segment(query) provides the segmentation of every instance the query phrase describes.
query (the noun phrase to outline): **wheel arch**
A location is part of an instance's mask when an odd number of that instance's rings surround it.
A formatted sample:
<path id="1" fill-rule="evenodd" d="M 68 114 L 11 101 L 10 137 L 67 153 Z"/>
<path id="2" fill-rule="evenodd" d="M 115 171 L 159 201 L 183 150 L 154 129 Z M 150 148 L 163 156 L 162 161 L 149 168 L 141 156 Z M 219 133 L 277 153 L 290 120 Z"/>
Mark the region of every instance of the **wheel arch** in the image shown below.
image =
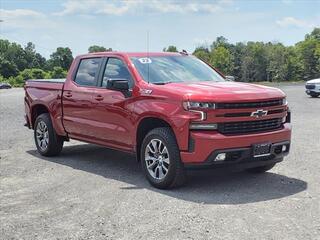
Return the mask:
<path id="1" fill-rule="evenodd" d="M 137 161 L 140 161 L 140 155 L 141 145 L 143 140 L 147 133 L 151 131 L 153 129 L 160 127 L 167 127 L 171 129 L 175 137 L 175 135 L 173 129 L 168 121 L 158 117 L 148 116 L 150 117 L 145 117 L 139 121 L 139 123 L 136 130 L 136 153 Z"/>
<path id="2" fill-rule="evenodd" d="M 33 106 L 32 105 L 31 112 L 31 127 L 34 128 L 34 124 L 38 116 L 44 113 L 49 113 L 50 116 L 50 114 L 49 109 L 43 104 L 37 104 Z"/>

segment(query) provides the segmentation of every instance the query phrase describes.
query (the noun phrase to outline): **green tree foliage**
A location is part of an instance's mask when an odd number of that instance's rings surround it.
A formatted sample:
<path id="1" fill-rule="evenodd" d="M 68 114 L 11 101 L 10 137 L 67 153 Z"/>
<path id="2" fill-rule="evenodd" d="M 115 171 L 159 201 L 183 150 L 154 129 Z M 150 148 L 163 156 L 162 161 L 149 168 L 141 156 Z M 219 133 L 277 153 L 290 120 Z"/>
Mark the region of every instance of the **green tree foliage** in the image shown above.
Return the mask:
<path id="1" fill-rule="evenodd" d="M 178 50 L 176 46 L 171 45 L 169 46 L 168 47 L 163 49 L 163 52 L 178 52 Z"/>
<path id="2" fill-rule="evenodd" d="M 193 55 L 194 55 L 200 59 L 208 63 L 210 62 L 210 56 L 208 48 L 202 47 L 197 47 L 193 53 Z"/>
<path id="3" fill-rule="evenodd" d="M 304 75 L 303 76 L 304 80 L 305 79 L 315 78 L 320 76 L 320 53 L 320 28 L 317 28 L 313 30 L 311 34 L 307 34 L 304 41 L 302 41 L 296 44 L 297 52 L 300 62 L 301 60 Z"/>
<path id="4" fill-rule="evenodd" d="M 204 47 L 197 47 L 193 54 L 221 70 L 224 74 L 235 76 L 237 80 L 246 82 L 259 81 L 278 81 L 301 80 L 306 80 L 320 77 L 320 28 L 315 28 L 311 33 L 306 35 L 304 40 L 292 46 L 287 47 L 280 43 L 273 43 L 253 42 L 230 44 L 227 39 L 221 36 L 214 41 L 210 47 L 210 51 Z"/>
<path id="5" fill-rule="evenodd" d="M 60 67 L 64 69 L 64 70 L 68 70 L 73 60 L 72 52 L 70 48 L 66 47 L 65 48 L 61 47 L 58 47 L 56 51 L 50 55 L 50 59 L 48 61 L 48 65 L 49 69 L 53 69 L 53 67 Z"/>
<path id="6" fill-rule="evenodd" d="M 102 46 L 94 45 L 92 47 L 91 45 L 88 49 L 89 54 L 90 53 L 97 52 L 112 51 L 112 48 L 108 48 L 108 49 Z"/>
<path id="7" fill-rule="evenodd" d="M 252 82 L 253 81 L 276 81 L 307 80 L 320 77 L 320 28 L 316 28 L 310 33 L 305 35 L 305 39 L 297 43 L 293 46 L 285 46 L 280 43 L 274 43 L 252 42 L 231 44 L 223 35 L 219 37 L 208 47 L 198 47 L 194 50 L 193 54 L 218 69 L 225 74 L 235 76 L 238 81 Z M 25 46 L 6 40 L 0 38 L 0 81 L 4 81 L 8 82 L 14 86 L 22 86 L 26 79 L 45 78 L 65 78 L 68 70 L 73 60 L 72 52 L 70 48 L 59 47 L 56 51 L 51 54 L 49 59 L 47 60 L 37 52 L 34 44 L 30 42 Z M 113 51 L 102 46 L 94 45 L 88 48 L 88 52 L 109 51 Z M 178 48 L 172 45 L 162 50 L 169 52 L 178 52 Z"/>
<path id="8" fill-rule="evenodd" d="M 5 76 L 6 77 L 14 76 L 18 73 L 17 72 L 22 70 L 26 68 L 27 66 L 27 60 L 23 57 L 25 57 L 25 53 L 23 48 L 18 44 L 14 43 L 10 43 L 8 40 L 4 40 L 0 39 L 0 57 L 1 61 L 0 70 L 1 75 Z"/>
<path id="9" fill-rule="evenodd" d="M 52 71 L 50 73 L 50 77 L 53 78 L 65 78 L 67 74 L 67 71 L 60 67 L 54 67 Z"/>
<path id="10" fill-rule="evenodd" d="M 213 49 L 211 53 L 211 57 L 210 61 L 213 66 L 217 68 L 221 71 L 225 73 L 232 72 L 233 68 L 233 57 L 228 49 L 221 45 Z"/>

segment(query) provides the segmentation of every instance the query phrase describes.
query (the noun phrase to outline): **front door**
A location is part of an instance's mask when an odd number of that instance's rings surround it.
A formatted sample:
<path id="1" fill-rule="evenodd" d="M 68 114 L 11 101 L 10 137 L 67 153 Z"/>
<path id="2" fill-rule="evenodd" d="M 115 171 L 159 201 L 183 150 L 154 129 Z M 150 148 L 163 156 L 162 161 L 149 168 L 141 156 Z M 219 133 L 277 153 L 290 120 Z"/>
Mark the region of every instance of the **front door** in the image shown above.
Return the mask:
<path id="1" fill-rule="evenodd" d="M 125 79 L 129 81 L 130 89 L 133 85 L 133 80 L 129 71 L 124 61 L 119 58 L 111 57 L 107 59 L 106 64 L 102 73 L 101 78 L 100 88 L 97 88 L 93 96 L 93 114 L 92 116 L 97 123 L 96 136 L 101 140 L 113 146 L 129 150 L 132 150 L 133 144 L 134 129 L 131 119 L 131 113 L 133 105 L 130 97 L 126 97 L 122 92 L 114 90 L 107 89 L 107 82 L 110 81 L 119 79 L 123 80 Z"/>

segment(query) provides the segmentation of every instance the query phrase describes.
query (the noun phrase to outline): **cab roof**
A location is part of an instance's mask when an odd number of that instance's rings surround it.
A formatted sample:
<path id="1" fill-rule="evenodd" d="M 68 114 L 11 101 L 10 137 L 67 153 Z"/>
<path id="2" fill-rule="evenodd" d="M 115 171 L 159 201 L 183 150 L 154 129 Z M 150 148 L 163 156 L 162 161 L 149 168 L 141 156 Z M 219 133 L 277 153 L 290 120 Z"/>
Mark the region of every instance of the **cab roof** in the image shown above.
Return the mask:
<path id="1" fill-rule="evenodd" d="M 159 56 L 170 56 L 187 55 L 186 53 L 172 52 L 121 52 L 111 51 L 108 51 L 104 52 L 98 52 L 85 54 L 78 56 L 81 57 L 100 56 L 108 56 L 112 55 L 117 56 L 138 57 L 142 57 Z"/>

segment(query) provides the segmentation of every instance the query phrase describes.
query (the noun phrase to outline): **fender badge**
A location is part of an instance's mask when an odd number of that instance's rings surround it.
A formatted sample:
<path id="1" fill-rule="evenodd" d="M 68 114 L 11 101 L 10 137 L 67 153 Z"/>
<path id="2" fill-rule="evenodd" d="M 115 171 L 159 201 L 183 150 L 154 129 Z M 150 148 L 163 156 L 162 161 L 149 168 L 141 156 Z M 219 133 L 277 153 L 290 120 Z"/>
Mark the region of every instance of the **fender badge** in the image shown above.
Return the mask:
<path id="1" fill-rule="evenodd" d="M 140 92 L 140 94 L 149 95 L 152 93 L 152 90 L 148 89 L 141 89 Z"/>

